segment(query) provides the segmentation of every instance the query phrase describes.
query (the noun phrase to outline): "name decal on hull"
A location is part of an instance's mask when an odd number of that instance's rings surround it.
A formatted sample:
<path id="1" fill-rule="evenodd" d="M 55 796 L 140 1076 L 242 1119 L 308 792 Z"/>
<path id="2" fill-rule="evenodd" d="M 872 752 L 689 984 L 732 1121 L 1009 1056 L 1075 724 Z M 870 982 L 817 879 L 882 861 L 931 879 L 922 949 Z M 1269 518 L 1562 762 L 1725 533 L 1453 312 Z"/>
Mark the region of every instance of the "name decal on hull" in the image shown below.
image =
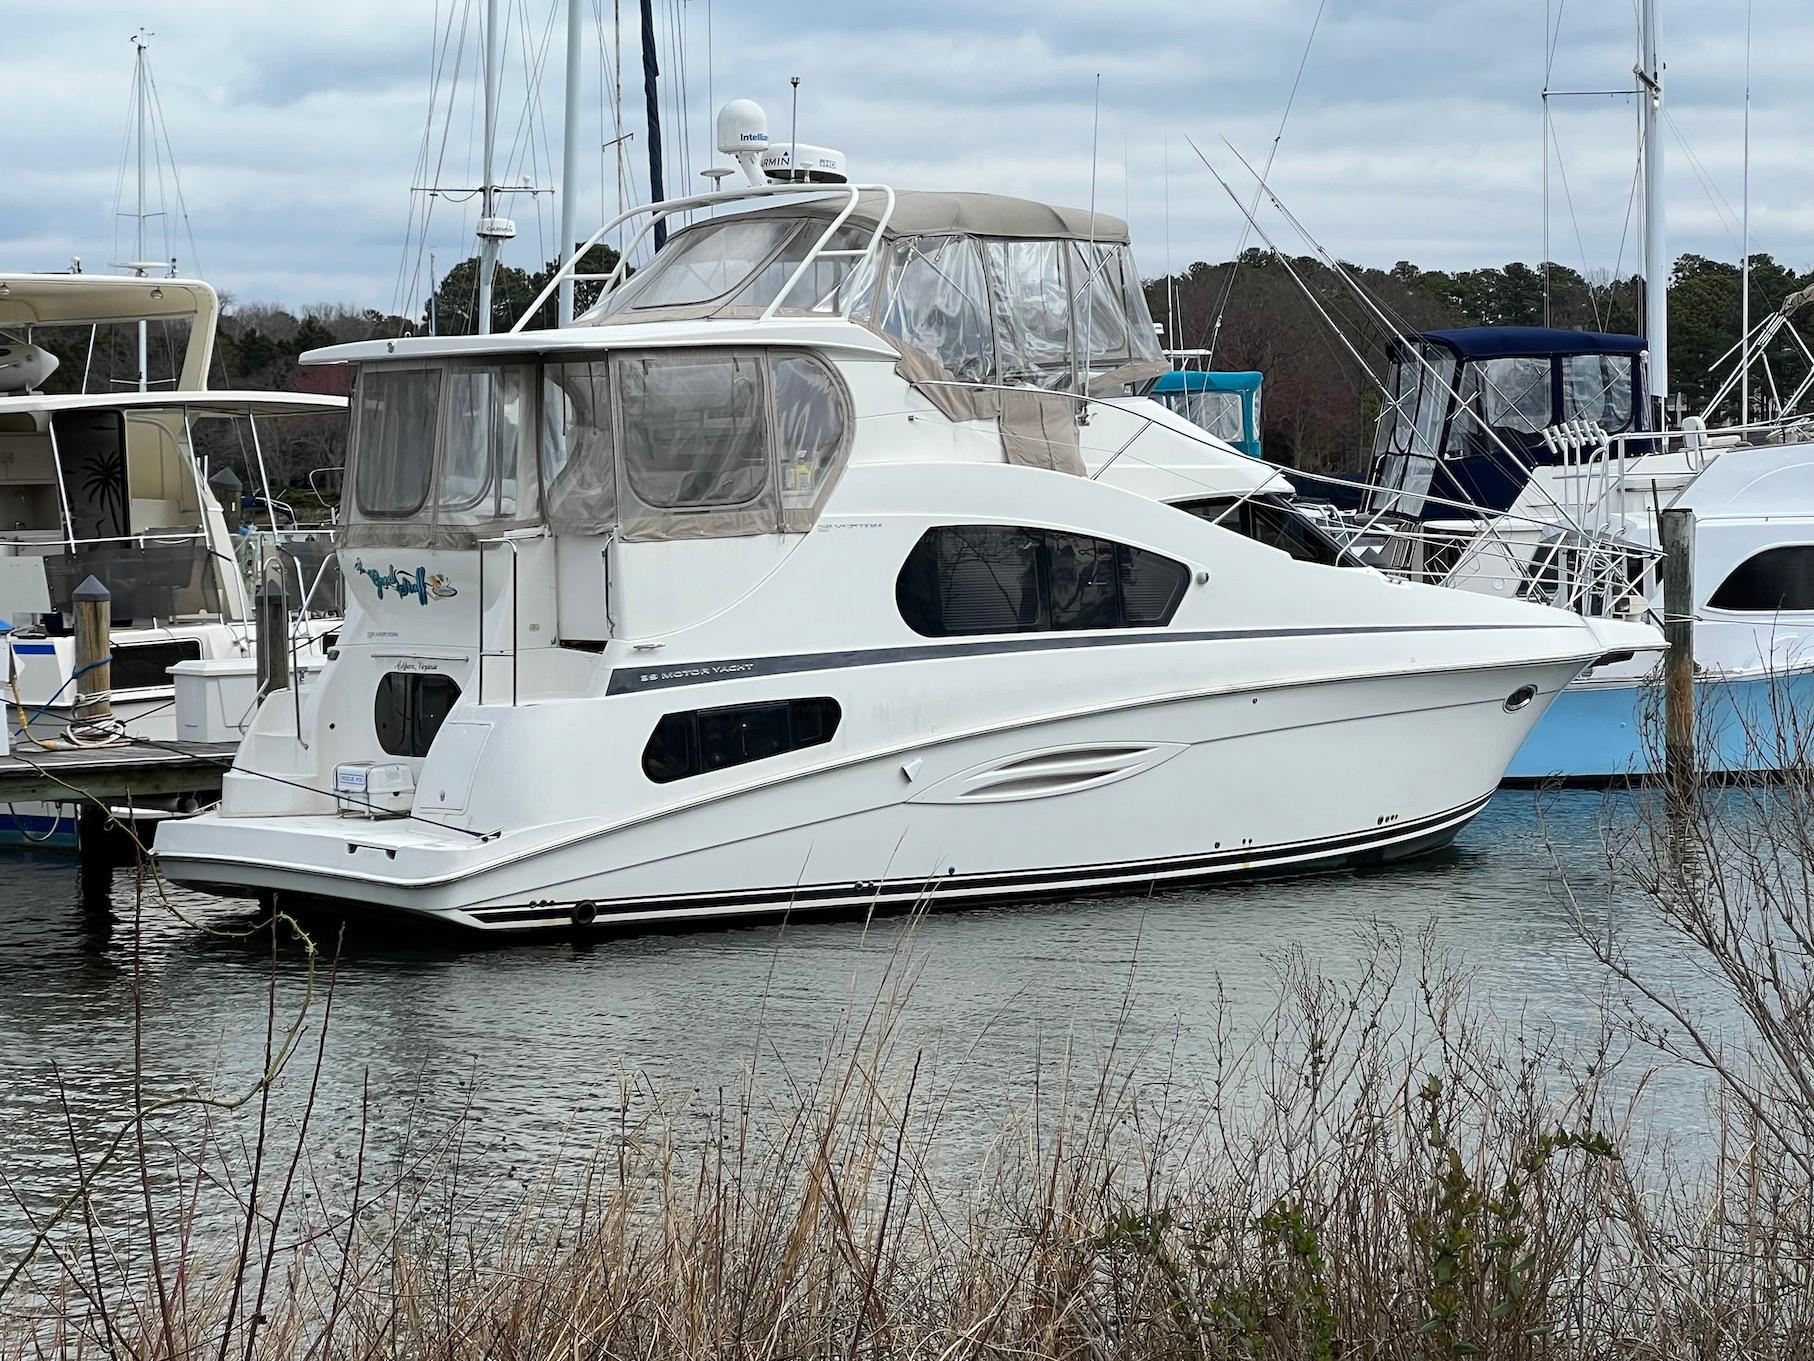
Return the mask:
<path id="1" fill-rule="evenodd" d="M 442 599 L 454 597 L 459 593 L 444 573 L 429 574 L 423 566 L 417 566 L 411 573 L 408 568 L 401 572 L 391 563 L 384 572 L 366 566 L 361 559 L 356 559 L 353 568 L 355 574 L 363 576 L 372 583 L 379 599 L 384 599 L 387 590 L 394 590 L 400 599 L 415 597 L 420 605 L 426 606 L 430 599 Z"/>

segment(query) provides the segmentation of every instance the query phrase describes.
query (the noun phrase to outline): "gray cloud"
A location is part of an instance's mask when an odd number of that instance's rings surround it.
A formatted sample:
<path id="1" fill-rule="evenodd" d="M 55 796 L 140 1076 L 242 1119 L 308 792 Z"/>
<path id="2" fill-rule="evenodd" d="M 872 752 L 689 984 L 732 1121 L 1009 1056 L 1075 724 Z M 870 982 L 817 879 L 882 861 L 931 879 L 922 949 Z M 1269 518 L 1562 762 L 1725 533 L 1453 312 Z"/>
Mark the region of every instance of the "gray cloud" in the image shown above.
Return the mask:
<path id="1" fill-rule="evenodd" d="M 126 126 L 133 26 L 153 28 L 152 58 L 197 248 L 178 230 L 172 249 L 238 298 L 415 306 L 425 290 L 425 249 L 445 264 L 469 252 L 474 204 L 437 201 L 426 243 L 407 233 L 437 41 L 469 25 L 454 105 L 441 183 L 475 183 L 477 11 L 467 0 L 319 0 L 305 7 L 210 0 L 82 4 L 13 0 L 0 70 L 17 136 L 8 144 L 0 254 L 10 268 L 58 268 L 77 253 L 93 268 L 116 258 L 114 199 Z M 743 93 L 764 102 L 778 137 L 788 133 L 788 75 L 801 75 L 800 136 L 845 149 L 857 174 L 907 186 L 991 189 L 1080 204 L 1091 195 L 1092 93 L 1102 75 L 1094 193 L 1100 207 L 1130 214 L 1146 271 L 1227 256 L 1241 235 L 1241 218 L 1186 145 L 1191 137 L 1245 195 L 1252 188 L 1221 140 L 1264 160 L 1318 7 L 1315 0 L 1233 4 L 1159 0 L 1118 11 L 1071 0 L 1026 4 L 925 1 L 911 8 L 805 0 L 786 6 L 683 0 L 688 108 L 666 139 L 697 170 L 709 165 L 709 101 Z M 1541 257 L 1539 114 L 1544 6 L 1536 0 L 1328 0 L 1273 171 L 1278 195 L 1329 249 L 1353 261 L 1456 267 Z M 1744 7 L 1662 1 L 1672 127 L 1668 148 L 1671 249 L 1736 256 L 1744 52 Z M 1799 191 L 1814 169 L 1802 54 L 1814 48 L 1814 16 L 1802 0 L 1756 0 L 1752 71 L 1752 243 L 1801 268 L 1814 263 L 1814 208 Z M 1630 270 L 1637 258 L 1630 98 L 1557 101 L 1551 254 L 1576 267 Z M 561 39 L 557 23 L 540 72 L 535 65 L 555 0 L 502 0 L 511 28 L 501 129 L 506 173 L 550 184 L 558 157 Z M 1565 12 L 1551 79 L 1557 89 L 1628 88 L 1635 49 L 1629 6 L 1579 1 Z M 579 192 L 588 223 L 616 205 L 598 49 L 589 33 L 583 103 L 589 147 Z M 554 252 L 553 201 L 513 199 L 522 234 L 506 257 L 528 267 Z M 634 4 L 625 2 L 625 106 L 636 186 L 646 186 Z M 1263 225 L 1288 250 L 1304 245 L 1271 216 Z M 527 85 L 542 88 L 540 114 L 524 120 Z"/>

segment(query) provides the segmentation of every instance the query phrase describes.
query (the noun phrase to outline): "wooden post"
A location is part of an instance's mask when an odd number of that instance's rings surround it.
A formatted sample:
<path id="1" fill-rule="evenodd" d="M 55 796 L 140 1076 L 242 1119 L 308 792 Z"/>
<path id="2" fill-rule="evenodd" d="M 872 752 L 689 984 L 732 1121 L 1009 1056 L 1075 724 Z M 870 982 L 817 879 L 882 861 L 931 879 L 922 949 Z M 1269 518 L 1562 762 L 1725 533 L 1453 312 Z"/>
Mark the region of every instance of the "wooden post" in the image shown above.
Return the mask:
<path id="1" fill-rule="evenodd" d="M 1664 631 L 1667 647 L 1664 665 L 1665 696 L 1665 770 L 1672 785 L 1679 789 L 1691 783 L 1695 773 L 1694 620 L 1693 549 L 1696 519 L 1691 509 L 1662 510 L 1659 525 L 1661 545 L 1664 553 L 1663 574 Z"/>
<path id="2" fill-rule="evenodd" d="M 75 631 L 76 700 L 73 724 L 89 725 L 106 722 L 112 718 L 110 698 L 111 676 L 110 656 L 111 595 L 106 586 L 91 574 L 72 594 Z"/>
<path id="3" fill-rule="evenodd" d="M 262 696 L 287 687 L 289 683 L 289 620 L 285 593 L 279 581 L 267 579 L 258 591 L 255 600 L 255 623 L 258 693 Z"/>
<path id="4" fill-rule="evenodd" d="M 230 467 L 224 465 L 207 479 L 209 487 L 213 490 L 221 505 L 228 532 L 234 535 L 239 533 L 242 520 L 242 501 L 243 483 Z"/>
<path id="5" fill-rule="evenodd" d="M 107 808 L 98 800 L 89 797 L 80 803 L 77 814 L 78 883 L 80 899 L 85 911 L 105 913 L 111 909 L 114 862 L 112 819 Z"/>

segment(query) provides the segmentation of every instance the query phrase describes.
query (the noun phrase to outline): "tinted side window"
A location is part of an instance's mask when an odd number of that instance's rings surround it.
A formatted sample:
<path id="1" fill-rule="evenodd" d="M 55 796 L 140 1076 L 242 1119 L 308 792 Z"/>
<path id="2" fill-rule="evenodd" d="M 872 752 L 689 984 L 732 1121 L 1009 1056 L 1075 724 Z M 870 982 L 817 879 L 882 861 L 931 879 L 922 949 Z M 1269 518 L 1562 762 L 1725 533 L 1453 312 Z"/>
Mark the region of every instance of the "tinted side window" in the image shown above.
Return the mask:
<path id="1" fill-rule="evenodd" d="M 959 526 L 930 530 L 917 544 L 897 581 L 897 603 L 910 626 L 929 637 L 956 634 L 1020 632 L 1040 628 L 1044 623 L 1039 572 L 1042 533 L 1005 526 Z"/>
<path id="2" fill-rule="evenodd" d="M 1251 497 L 1243 499 L 1222 497 L 1177 504 L 1179 509 L 1286 553 L 1297 560 L 1323 565 L 1358 566 L 1358 561 L 1318 525 L 1290 506 L 1267 498 Z"/>
<path id="3" fill-rule="evenodd" d="M 837 703 L 828 696 L 670 713 L 660 720 L 645 746 L 642 761 L 644 773 L 653 783 L 666 783 L 830 742 L 842 714 Z"/>
<path id="4" fill-rule="evenodd" d="M 917 633 L 931 637 L 1055 630 L 1077 630 L 1159 626 L 1170 622 L 1189 580 L 1189 569 L 1162 555 L 1086 535 L 1006 526 L 942 526 L 926 532 L 911 551 L 897 579 L 897 603 L 904 621 Z"/>
<path id="5" fill-rule="evenodd" d="M 1720 585 L 1709 602 L 1711 607 L 1728 610 L 1769 612 L 1814 610 L 1814 545 L 1786 545 L 1765 550 L 1740 565 Z"/>
<path id="6" fill-rule="evenodd" d="M 1123 545 L 1120 549 L 1120 566 L 1124 616 L 1127 626 L 1154 626 L 1168 623 L 1182 597 L 1189 580 L 1188 569 L 1182 564 L 1153 552 Z"/>
<path id="7" fill-rule="evenodd" d="M 1048 584 L 1051 628 L 1057 629 L 1100 629 L 1121 627 L 1122 619 L 1120 580 L 1115 543 L 1078 535 L 1049 532 L 1046 536 L 1048 556 Z"/>
<path id="8" fill-rule="evenodd" d="M 379 681 L 374 702 L 374 722 L 380 745 L 387 754 L 406 757 L 425 757 L 436 734 L 460 696 L 460 688 L 451 678 L 444 675 L 394 672 L 386 675 Z"/>

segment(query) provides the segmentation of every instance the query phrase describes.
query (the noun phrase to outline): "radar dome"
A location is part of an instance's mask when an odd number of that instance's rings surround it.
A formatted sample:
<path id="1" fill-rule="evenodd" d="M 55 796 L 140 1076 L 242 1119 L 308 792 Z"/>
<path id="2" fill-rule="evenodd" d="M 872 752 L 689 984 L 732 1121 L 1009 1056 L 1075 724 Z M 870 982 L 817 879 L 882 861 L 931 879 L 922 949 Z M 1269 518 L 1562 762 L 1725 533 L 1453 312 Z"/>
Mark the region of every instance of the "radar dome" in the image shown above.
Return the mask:
<path id="1" fill-rule="evenodd" d="M 717 148 L 721 153 L 735 157 L 754 152 L 758 154 L 768 149 L 770 142 L 766 112 L 754 100 L 736 99 L 725 104 L 718 113 L 716 123 Z"/>
<path id="2" fill-rule="evenodd" d="M 769 179 L 776 182 L 843 184 L 849 179 L 845 154 L 835 149 L 802 143 L 784 143 L 772 145 L 761 158 L 761 168 Z"/>

